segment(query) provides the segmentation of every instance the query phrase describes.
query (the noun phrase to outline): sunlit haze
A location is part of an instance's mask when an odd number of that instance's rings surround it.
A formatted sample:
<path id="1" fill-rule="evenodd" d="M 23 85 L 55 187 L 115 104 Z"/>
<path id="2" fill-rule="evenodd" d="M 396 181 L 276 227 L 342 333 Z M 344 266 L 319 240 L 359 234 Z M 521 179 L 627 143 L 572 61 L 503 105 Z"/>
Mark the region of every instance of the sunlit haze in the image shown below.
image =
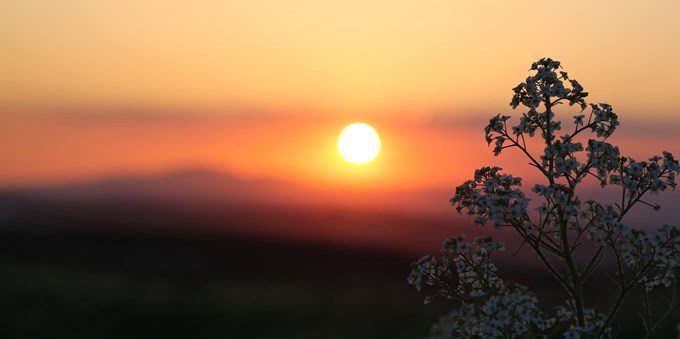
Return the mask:
<path id="1" fill-rule="evenodd" d="M 521 331 L 542 329 L 549 337 L 601 328 L 603 310 L 616 313 L 614 337 L 643 337 L 639 330 L 656 328 L 653 321 L 669 316 L 668 323 L 647 337 L 674 338 L 680 314 L 660 310 L 676 290 L 647 295 L 668 282 L 677 261 L 676 232 L 665 227 L 658 235 L 636 233 L 663 224 L 680 225 L 680 190 L 673 190 L 676 164 L 668 156 L 640 164 L 665 151 L 680 155 L 680 0 L 573 0 L 569 1 L 443 0 L 0 0 L 0 272 L 0 338 L 309 338 L 398 339 L 427 337 L 430 330 L 452 331 L 456 327 L 485 338 L 480 328 L 514 336 L 536 337 Z M 488 258 L 494 246 L 489 237 L 503 242 L 506 250 Z M 514 93 L 524 101 L 515 110 L 510 106 Z M 616 298 L 618 290 L 640 300 Z M 613 146 L 589 141 L 599 135 Z M 432 291 L 440 300 L 424 299 Z"/>
<path id="2" fill-rule="evenodd" d="M 398 1 L 235 1 L 163 2 L 116 1 L 108 3 L 74 0 L 57 2 L 29 0 L 0 4 L 0 38 L 5 52 L 0 55 L 0 143 L 0 156 L 7 160 L 0 170 L 0 187 L 79 181 L 124 175 L 151 175 L 189 168 L 207 168 L 247 178 L 271 178 L 324 187 L 343 186 L 395 188 L 446 188 L 469 176 L 473 169 L 492 160 L 480 132 L 487 118 L 499 112 L 517 114 L 508 107 L 512 87 L 524 79 L 531 62 L 545 56 L 561 60 L 567 71 L 591 93 L 589 101 L 612 103 L 622 122 L 621 134 L 655 131 L 659 125 L 674 131 L 680 104 L 676 99 L 680 81 L 680 44 L 673 43 L 680 34 L 679 2 L 653 1 L 641 5 L 631 2 L 610 1 L 557 3 L 536 1 L 518 3 L 445 1 L 420 2 Z M 371 121 L 381 135 L 384 151 L 373 161 L 360 168 L 350 168 L 334 148 L 338 131 L 349 121 Z M 673 149 L 676 139 L 649 141 L 656 148 Z M 656 132 L 644 138 L 657 138 Z"/>
<path id="3" fill-rule="evenodd" d="M 364 123 L 352 123 L 343 129 L 338 140 L 338 146 L 340 154 L 349 162 L 359 164 L 364 164 L 374 159 L 380 150 L 380 140 L 378 134 L 372 126 Z"/>

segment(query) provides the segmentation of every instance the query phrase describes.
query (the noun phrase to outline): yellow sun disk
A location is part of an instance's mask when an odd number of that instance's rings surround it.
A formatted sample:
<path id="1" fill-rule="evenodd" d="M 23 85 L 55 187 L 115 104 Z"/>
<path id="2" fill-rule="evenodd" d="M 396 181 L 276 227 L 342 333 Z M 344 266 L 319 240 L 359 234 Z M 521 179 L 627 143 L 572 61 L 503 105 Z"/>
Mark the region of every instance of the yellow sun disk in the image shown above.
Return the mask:
<path id="1" fill-rule="evenodd" d="M 374 159 L 378 153 L 380 148 L 380 140 L 374 128 L 368 124 L 362 123 L 354 123 L 345 127 L 341 133 L 338 142 L 338 149 L 343 158 L 351 163 L 360 164 L 366 163 Z"/>

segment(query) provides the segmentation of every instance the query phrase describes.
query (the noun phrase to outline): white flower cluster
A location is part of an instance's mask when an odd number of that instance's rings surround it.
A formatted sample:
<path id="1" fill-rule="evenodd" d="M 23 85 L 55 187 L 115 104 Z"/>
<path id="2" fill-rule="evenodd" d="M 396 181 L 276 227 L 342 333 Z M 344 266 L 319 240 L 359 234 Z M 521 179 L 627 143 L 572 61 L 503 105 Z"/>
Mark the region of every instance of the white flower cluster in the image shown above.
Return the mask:
<path id="1" fill-rule="evenodd" d="M 574 305 L 567 305 L 570 307 L 560 306 L 556 308 L 557 317 L 567 322 L 572 324 L 563 334 L 565 339 L 570 339 L 591 338 L 593 333 L 597 333 L 605 325 L 606 315 L 594 309 L 585 309 L 584 314 L 586 323 L 582 326 L 575 325 L 576 321 L 576 313 L 573 311 Z M 612 334 L 612 327 L 607 327 L 602 330 L 603 334 L 602 337 L 610 338 Z"/>
<path id="2" fill-rule="evenodd" d="M 456 312 L 450 314 L 448 333 L 444 334 L 446 338 L 475 338 L 522 337 L 547 337 L 546 332 L 556 323 L 554 318 L 546 319 L 545 315 L 537 307 L 537 299 L 523 286 L 514 284 L 509 286 L 499 294 L 488 297 L 484 303 L 476 302 L 465 304 Z"/>
<path id="3" fill-rule="evenodd" d="M 456 189 L 455 196 L 449 200 L 453 204 L 457 204 L 456 208 L 459 213 L 465 208 L 469 216 L 475 215 L 475 224 L 483 225 L 490 221 L 497 227 L 501 227 L 509 220 L 516 220 L 525 217 L 529 201 L 519 187 L 521 186 L 521 178 L 516 178 L 510 175 L 500 173 L 501 167 L 484 167 L 475 171 L 474 180 L 467 181 Z"/>
<path id="4" fill-rule="evenodd" d="M 600 181 L 602 187 L 607 185 L 608 174 L 619 167 L 619 163 L 620 155 L 618 147 L 612 145 L 608 143 L 591 139 L 588 143 L 587 151 L 588 161 L 596 171 L 596 176 Z"/>
<path id="5" fill-rule="evenodd" d="M 430 286 L 440 285 L 444 283 L 457 282 L 457 288 L 447 288 L 437 291 L 434 297 L 445 297 L 449 299 L 457 299 L 461 300 L 467 297 L 479 297 L 485 295 L 487 291 L 495 291 L 504 287 L 503 281 L 496 275 L 497 268 L 490 261 L 491 254 L 498 250 L 503 251 L 505 246 L 501 243 L 492 241 L 491 237 L 482 237 L 476 238 L 471 242 L 465 242 L 465 234 L 443 241 L 441 259 L 438 264 L 437 258 L 429 256 L 423 256 L 416 262 L 412 264 L 412 270 L 407 280 L 411 284 L 420 292 L 423 284 Z M 455 272 L 451 269 L 455 267 Z"/>
<path id="6" fill-rule="evenodd" d="M 619 124 L 617 114 L 612 111 L 612 106 L 605 103 L 601 103 L 597 105 L 591 103 L 590 105 L 592 109 L 591 118 L 592 123 L 589 125 L 592 131 L 599 137 L 607 138 L 612 135 L 614 131 Z"/>
<path id="7" fill-rule="evenodd" d="M 499 114 L 490 119 L 489 124 L 485 128 L 485 132 L 487 144 L 491 145 L 491 142 L 495 140 L 495 146 L 493 150 L 494 155 L 499 155 L 504 148 L 505 141 L 509 139 L 506 135 L 507 126 L 505 122 L 511 118 L 508 116 L 502 116 Z M 530 132 L 533 133 L 535 129 Z"/>
<path id="8" fill-rule="evenodd" d="M 537 184 L 531 190 L 536 193 L 545 200 L 535 209 L 540 213 L 542 220 L 542 224 L 546 225 L 549 227 L 554 228 L 559 225 L 560 214 L 556 213 L 557 206 L 561 209 L 561 217 L 566 221 L 575 221 L 575 219 L 581 211 L 581 202 L 579 196 L 573 196 L 573 192 L 571 188 L 565 185 L 557 183 L 547 185 Z M 579 229 L 580 223 L 574 222 L 570 224 L 571 228 Z"/>
<path id="9" fill-rule="evenodd" d="M 664 225 L 656 232 L 646 232 L 628 227 L 622 221 L 634 205 L 639 204 L 660 208 L 643 200 L 647 193 L 658 193 L 676 186 L 676 178 L 680 173 L 680 164 L 671 153 L 665 152 L 646 161 L 638 161 L 621 155 L 618 147 L 606 142 L 619 125 L 618 116 L 607 103 L 589 104 L 582 86 L 561 70 L 560 62 L 545 58 L 531 65 L 535 73 L 513 89 L 512 107 L 525 106 L 529 110 L 519 118 L 519 124 L 508 129 L 509 116 L 499 114 L 490 119 L 485 129 L 485 138 L 488 144 L 494 143 L 493 154 L 498 155 L 507 148 L 518 148 L 547 181 L 533 185 L 532 191 L 538 195 L 535 212 L 528 213 L 530 201 L 521 190 L 521 178 L 501 173 L 500 167 L 484 167 L 475 171 L 474 178 L 457 187 L 451 202 L 459 212 L 474 217 L 474 223 L 480 225 L 490 222 L 497 228 L 506 226 L 514 229 L 537 255 L 568 296 L 567 307 L 557 308 L 557 318 L 549 318 L 537 308 L 535 297 L 522 286 L 505 284 L 496 274 L 496 268 L 490 261 L 491 252 L 501 249 L 503 245 L 484 237 L 467 244 L 462 236 L 445 241 L 441 260 L 427 256 L 415 263 L 408 281 L 420 291 L 423 285 L 437 286 L 437 292 L 430 298 L 441 297 L 461 302 L 461 308 L 453 312 L 448 319 L 436 326 L 436 333 L 449 337 L 522 337 L 544 335 L 549 327 L 568 338 L 611 336 L 611 324 L 623 300 L 632 289 L 641 287 L 645 296 L 657 287 L 667 287 L 680 279 L 680 231 L 674 227 Z M 607 255 L 613 255 L 619 297 L 607 315 L 587 306 L 581 292 L 590 276 Z M 614 204 L 606 205 L 590 199 L 583 204 L 577 194 L 577 187 L 588 177 L 595 178 L 602 187 L 612 185 L 621 188 L 621 200 Z M 580 106 L 582 112 L 590 106 L 590 114 L 573 115 L 573 132 L 556 137 L 562 126 L 553 109 L 561 103 Z M 534 137 L 539 130 L 544 152 L 535 158 L 527 147 L 526 139 Z M 574 254 L 582 248 L 594 248 L 592 256 L 581 262 L 585 256 Z M 592 132 L 585 148 L 576 138 L 584 132 Z M 658 327 L 645 318 L 645 328 L 651 332 Z M 670 309 L 680 308 L 680 301 Z M 581 246 L 590 241 L 593 246 Z M 549 255 L 559 262 L 548 260 Z"/>
<path id="10" fill-rule="evenodd" d="M 648 191 L 652 193 L 658 193 L 667 189 L 668 187 L 675 188 L 676 184 L 675 180 L 679 171 L 678 161 L 674 159 L 673 155 L 668 152 L 664 152 L 664 157 L 656 156 L 651 158 L 647 161 L 638 162 L 631 158 L 627 158 L 623 157 L 619 158 L 619 166 L 613 170 L 609 177 L 609 183 L 622 186 L 632 196 L 636 196 L 644 194 Z"/>
<path id="11" fill-rule="evenodd" d="M 524 286 L 517 284 L 506 284 L 497 275 L 497 268 L 489 261 L 493 252 L 505 250 L 502 243 L 492 241 L 491 237 L 477 237 L 470 243 L 464 242 L 465 236 L 461 236 L 446 240 L 443 245 L 441 261 L 438 266 L 436 258 L 425 256 L 415 263 L 408 281 L 420 291 L 423 284 L 437 287 L 436 293 L 426 299 L 426 303 L 434 298 L 441 297 L 458 300 L 462 306 L 433 327 L 433 338 L 526 337 L 545 336 L 548 331 L 556 322 L 555 318 L 550 318 L 538 309 L 536 297 Z"/>
<path id="12" fill-rule="evenodd" d="M 581 212 L 580 217 L 588 221 L 585 225 L 589 238 L 595 242 L 597 246 L 602 247 L 606 246 L 610 242 L 614 241 L 623 242 L 626 235 L 630 234 L 631 229 L 620 221 L 621 217 L 619 212 L 613 205 L 604 205 L 592 200 L 586 201 L 587 208 Z"/>
<path id="13" fill-rule="evenodd" d="M 586 105 L 584 98 L 588 96 L 588 93 L 583 91 L 583 87 L 575 80 L 570 80 L 566 72 L 562 72 L 558 75 L 555 71 L 561 67 L 559 61 L 555 61 L 549 58 L 544 58 L 532 64 L 531 69 L 537 71 L 535 75 L 527 77 L 525 82 L 521 83 L 513 89 L 514 95 L 510 104 L 514 109 L 521 104 L 535 110 L 542 102 L 542 98 L 549 97 L 568 100 L 569 105 L 579 104 L 584 109 Z M 571 88 L 564 87 L 564 81 L 569 81 Z"/>
<path id="14" fill-rule="evenodd" d="M 661 225 L 656 233 L 649 234 L 643 231 L 635 230 L 625 233 L 621 240 L 614 241 L 613 245 L 621 254 L 621 256 L 626 265 L 640 276 L 639 282 L 649 291 L 658 286 L 669 287 L 678 277 L 678 271 L 680 260 L 680 231 L 675 227 L 667 225 Z"/>
<path id="15" fill-rule="evenodd" d="M 572 172 L 576 171 L 579 167 L 581 165 L 575 156 L 577 152 L 583 151 L 583 147 L 581 143 L 578 142 L 574 143 L 569 141 L 570 137 L 571 136 L 567 135 L 562 138 L 565 141 L 557 141 L 545 149 L 544 153 L 541 157 L 542 163 L 544 170 L 549 171 L 549 175 L 556 177 L 564 175 L 571 176 Z M 552 161 L 554 168 L 554 173 L 550 172 L 550 162 Z"/>

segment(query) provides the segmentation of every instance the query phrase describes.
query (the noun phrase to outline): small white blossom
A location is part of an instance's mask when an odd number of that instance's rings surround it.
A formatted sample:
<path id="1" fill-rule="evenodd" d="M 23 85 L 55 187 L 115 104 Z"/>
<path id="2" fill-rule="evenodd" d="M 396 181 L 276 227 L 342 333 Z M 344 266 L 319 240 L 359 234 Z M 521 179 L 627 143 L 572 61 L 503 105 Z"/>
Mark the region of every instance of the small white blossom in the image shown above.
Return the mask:
<path id="1" fill-rule="evenodd" d="M 533 185 L 532 190 L 538 197 L 534 203 L 522 192 L 522 179 L 502 172 L 500 167 L 483 167 L 475 171 L 474 178 L 457 187 L 454 195 L 450 200 L 458 212 L 470 216 L 478 226 L 490 223 L 496 228 L 507 227 L 514 229 L 532 249 L 542 255 L 547 253 L 561 260 L 553 261 L 540 257 L 570 296 L 565 306 L 557 307 L 553 317 L 538 308 L 536 297 L 520 284 L 506 282 L 498 276 L 498 270 L 491 260 L 492 253 L 504 250 L 504 245 L 487 237 L 479 237 L 468 243 L 463 235 L 444 241 L 441 258 L 426 256 L 414 263 L 407 281 L 419 291 L 429 286 L 436 291 L 425 302 L 438 298 L 456 300 L 460 306 L 433 327 L 433 338 L 523 337 L 545 337 L 552 329 L 568 338 L 596 337 L 607 338 L 612 336 L 611 317 L 587 306 L 578 293 L 605 256 L 613 256 L 616 261 L 616 282 L 622 291 L 639 286 L 649 292 L 669 286 L 680 278 L 680 230 L 664 224 L 654 233 L 629 227 L 623 220 L 634 204 L 644 204 L 657 210 L 659 206 L 643 200 L 648 192 L 654 194 L 676 186 L 676 178 L 680 172 L 680 163 L 668 152 L 641 162 L 621 155 L 618 147 L 606 142 L 619 125 L 618 116 L 608 103 L 586 103 L 588 94 L 580 83 L 563 72 L 559 61 L 543 58 L 531 65 L 532 75 L 514 88 L 510 106 L 514 109 L 522 106 L 527 110 L 520 115 L 518 124 L 508 128 L 510 116 L 498 114 L 490 119 L 485 129 L 485 139 L 495 156 L 510 148 L 519 148 L 546 180 Z M 602 186 L 619 186 L 621 199 L 613 204 L 604 204 L 591 199 L 581 203 L 577 188 L 585 180 L 593 178 Z M 582 113 L 590 106 L 589 112 L 573 116 L 573 125 L 565 135 L 562 131 L 562 122 L 555 109 L 561 102 L 579 106 Z M 532 155 L 526 144 L 528 139 L 535 137 L 539 135 L 542 153 Z M 582 248 L 589 248 L 596 253 L 583 263 Z M 586 147 L 576 139 L 586 134 L 590 135 Z"/>

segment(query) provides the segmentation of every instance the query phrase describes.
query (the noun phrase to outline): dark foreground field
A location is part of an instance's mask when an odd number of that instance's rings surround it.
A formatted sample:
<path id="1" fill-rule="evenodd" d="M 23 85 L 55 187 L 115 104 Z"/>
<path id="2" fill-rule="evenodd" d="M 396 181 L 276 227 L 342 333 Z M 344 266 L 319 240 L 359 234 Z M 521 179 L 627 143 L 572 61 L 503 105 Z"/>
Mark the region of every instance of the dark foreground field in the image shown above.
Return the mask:
<path id="1" fill-rule="evenodd" d="M 0 335 L 4 338 L 420 338 L 427 335 L 431 323 L 447 310 L 447 304 L 422 305 L 422 297 L 405 283 L 410 258 L 358 249 L 343 248 L 297 243 L 222 237 L 134 234 L 69 230 L 56 232 L 7 229 L 0 231 L 0 268 L 3 274 L 0 283 Z M 527 282 L 548 303 L 556 302 L 559 298 L 550 281 L 525 271 L 510 274 Z M 636 314 L 624 317 L 617 331 L 619 337 L 640 337 Z M 669 324 L 657 337 L 674 337 L 674 324 Z M 607 290 L 591 291 L 591 300 L 607 297 Z M 627 305 L 629 310 L 638 307 L 634 301 Z"/>
<path id="2" fill-rule="evenodd" d="M 348 338 L 416 338 L 427 333 L 431 322 L 445 310 L 441 307 L 422 305 L 422 299 L 405 283 L 409 259 L 379 253 L 322 246 L 201 236 L 137 235 L 78 231 L 28 232 L 14 229 L 0 231 L 0 267 L 3 277 L 0 282 L 0 335 L 4 338 Z"/>
<path id="3" fill-rule="evenodd" d="M 444 213 L 411 213 L 406 208 L 418 203 L 437 206 L 438 196 L 403 194 L 406 199 L 367 209 L 345 203 L 353 198 L 318 201 L 316 192 L 268 183 L 246 183 L 215 175 L 191 174 L 146 181 L 119 181 L 61 188 L 0 193 L 0 338 L 421 338 L 427 336 L 431 325 L 452 306 L 443 301 L 423 306 L 423 296 L 406 284 L 411 262 L 421 255 L 434 253 L 444 237 L 464 232 L 471 236 L 492 230 L 469 226 L 469 222 L 455 215 L 444 199 Z M 507 237 L 508 249 L 496 258 L 504 278 L 528 285 L 537 295 L 545 311 L 566 300 L 560 289 L 529 252 L 512 255 L 521 243 Z M 637 294 L 625 304 L 614 328 L 618 338 L 637 338 L 642 334 Z M 614 294 L 607 278 L 600 274 L 584 292 L 589 303 L 598 303 L 604 310 L 612 306 Z M 680 320 L 679 313 L 655 337 L 677 337 L 675 326 Z M 654 299 L 656 317 L 664 299 Z M 362 196 L 371 201 L 380 201 L 388 196 Z"/>

